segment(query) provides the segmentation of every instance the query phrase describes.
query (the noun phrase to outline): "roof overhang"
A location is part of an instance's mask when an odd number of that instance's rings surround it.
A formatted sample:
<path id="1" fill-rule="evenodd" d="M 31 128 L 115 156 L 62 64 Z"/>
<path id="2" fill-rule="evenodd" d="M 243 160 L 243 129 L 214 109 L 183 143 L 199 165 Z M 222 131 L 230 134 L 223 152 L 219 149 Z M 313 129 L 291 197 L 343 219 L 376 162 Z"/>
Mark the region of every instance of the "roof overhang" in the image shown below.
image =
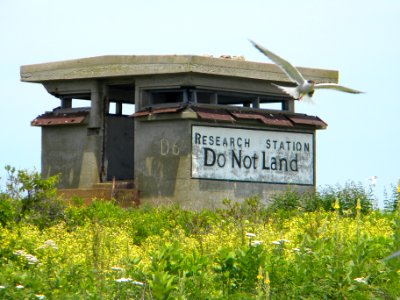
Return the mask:
<path id="1" fill-rule="evenodd" d="M 254 62 L 223 58 L 217 58 L 205 56 L 183 55 L 151 55 L 135 56 L 114 55 L 112 56 L 102 56 L 46 63 L 21 66 L 20 71 L 21 81 L 28 82 L 44 83 L 50 81 L 111 78 L 186 73 L 196 73 L 220 76 L 226 76 L 280 82 L 291 82 L 286 75 L 274 64 Z M 300 72 L 308 79 L 314 80 L 316 82 L 325 82 L 338 83 L 338 71 L 330 70 L 307 68 L 299 68 Z"/>

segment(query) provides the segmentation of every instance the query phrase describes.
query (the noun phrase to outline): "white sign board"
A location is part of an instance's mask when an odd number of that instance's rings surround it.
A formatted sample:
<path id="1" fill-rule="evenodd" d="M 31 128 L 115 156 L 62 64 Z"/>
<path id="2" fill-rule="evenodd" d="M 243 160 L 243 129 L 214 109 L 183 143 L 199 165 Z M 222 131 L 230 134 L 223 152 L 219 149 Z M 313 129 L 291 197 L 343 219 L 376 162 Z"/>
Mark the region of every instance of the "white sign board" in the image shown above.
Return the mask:
<path id="1" fill-rule="evenodd" d="M 314 137 L 312 133 L 303 133 L 275 131 L 244 129 L 204 126 L 198 126 L 192 125 L 192 178 L 258 182 L 286 184 L 314 185 Z"/>

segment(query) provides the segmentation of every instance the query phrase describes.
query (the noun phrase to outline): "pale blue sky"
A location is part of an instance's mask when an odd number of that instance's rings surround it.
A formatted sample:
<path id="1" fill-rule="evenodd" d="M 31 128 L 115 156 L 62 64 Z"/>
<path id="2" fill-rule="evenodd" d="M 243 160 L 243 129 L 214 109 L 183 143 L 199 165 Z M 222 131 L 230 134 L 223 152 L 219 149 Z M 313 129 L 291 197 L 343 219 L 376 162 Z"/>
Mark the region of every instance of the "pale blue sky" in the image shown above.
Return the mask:
<path id="1" fill-rule="evenodd" d="M 301 103 L 296 106 L 296 111 L 318 116 L 328 123 L 328 129 L 317 132 L 317 182 L 319 186 L 342 184 L 349 180 L 360 182 L 367 186 L 366 178 L 373 175 L 378 176 L 377 195 L 382 201 L 382 190 L 397 183 L 400 178 L 400 97 L 398 93 L 400 78 L 400 1 L 392 0 L 371 1 L 353 0 L 252 1 L 216 0 L 191 1 L 161 0 L 132 1 L 70 0 L 66 1 L 44 0 L 1 0 L 0 5 L 0 80 L 2 108 L 0 112 L 0 177 L 5 178 L 4 166 L 8 164 L 19 168 L 40 169 L 40 128 L 30 127 L 30 121 L 38 115 L 59 105 L 58 100 L 49 95 L 41 85 L 19 82 L 19 69 L 21 65 L 110 54 L 119 55 L 151 54 L 240 55 L 251 61 L 270 62 L 264 56 L 251 46 L 247 39 L 251 38 L 298 66 L 340 70 L 340 84 L 365 91 L 366 94 L 354 95 L 329 91 L 317 91 L 314 96 L 315 105 Z"/>

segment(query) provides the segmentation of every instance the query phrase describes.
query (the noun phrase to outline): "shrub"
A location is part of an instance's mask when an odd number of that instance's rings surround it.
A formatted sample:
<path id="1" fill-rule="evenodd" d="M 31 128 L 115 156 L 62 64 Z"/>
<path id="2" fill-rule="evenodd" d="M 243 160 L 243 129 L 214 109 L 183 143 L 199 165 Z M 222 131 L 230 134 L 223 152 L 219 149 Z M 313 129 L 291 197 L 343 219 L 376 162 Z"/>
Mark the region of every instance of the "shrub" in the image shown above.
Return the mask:
<path id="1" fill-rule="evenodd" d="M 384 209 L 387 211 L 392 212 L 399 208 L 400 198 L 400 180 L 397 185 L 397 186 L 392 185 L 391 188 L 391 196 L 387 195 L 386 190 L 385 192 Z"/>
<path id="2" fill-rule="evenodd" d="M 361 184 L 352 182 L 347 182 L 344 186 L 338 185 L 334 186 L 328 186 L 322 189 L 319 195 L 323 208 L 327 211 L 334 210 L 332 205 L 337 199 L 339 200 L 340 210 L 341 213 L 350 211 L 355 207 L 358 200 L 360 201 L 361 205 L 361 212 L 365 214 L 373 210 L 374 199 L 373 195 L 371 191 L 367 192 Z"/>
<path id="3" fill-rule="evenodd" d="M 5 227 L 5 226 L 10 225 L 13 221 L 15 217 L 15 209 L 11 199 L 5 194 L 0 194 L 0 224 Z"/>
<path id="4" fill-rule="evenodd" d="M 6 193 L 8 196 L 7 200 L 2 199 L 2 205 L 4 210 L 8 205 L 8 219 L 12 214 L 16 222 L 25 220 L 42 228 L 53 224 L 63 218 L 64 205 L 57 196 L 57 190 L 55 186 L 58 181 L 58 176 L 53 176 L 46 179 L 41 178 L 40 174 L 35 171 L 30 172 L 26 170 L 17 170 L 9 165 L 5 167 L 7 172 Z"/>
<path id="5" fill-rule="evenodd" d="M 339 201 L 340 213 L 352 216 L 356 215 L 355 208 L 358 200 L 360 201 L 361 207 L 361 213 L 366 214 L 372 211 L 374 198 L 372 192 L 367 192 L 361 184 L 357 184 L 353 182 L 348 182 L 343 186 L 339 185 L 333 186 L 327 186 L 322 188 L 320 192 L 310 193 L 299 193 L 288 188 L 284 193 L 280 193 L 273 196 L 271 203 L 267 209 L 271 212 L 275 212 L 279 211 L 282 214 L 292 215 L 297 211 L 313 212 L 322 209 L 326 211 L 334 211 L 333 205 L 337 200 Z"/>

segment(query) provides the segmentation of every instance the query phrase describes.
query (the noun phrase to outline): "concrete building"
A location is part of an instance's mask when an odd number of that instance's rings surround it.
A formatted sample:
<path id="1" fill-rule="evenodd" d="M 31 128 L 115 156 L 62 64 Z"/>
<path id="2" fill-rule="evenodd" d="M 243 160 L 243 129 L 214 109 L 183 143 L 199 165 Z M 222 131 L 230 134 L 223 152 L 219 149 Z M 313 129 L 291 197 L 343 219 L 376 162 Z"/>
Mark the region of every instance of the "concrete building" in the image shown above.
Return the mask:
<path id="1" fill-rule="evenodd" d="M 31 124 L 42 128 L 42 176 L 60 174 L 59 188 L 65 192 L 79 193 L 102 189 L 106 191 L 115 177 L 117 183 L 124 182 L 124 188 L 140 191 L 139 201 L 156 204 L 167 203 L 180 203 L 181 207 L 197 209 L 204 207 L 213 208 L 219 205 L 224 197 L 240 201 L 247 196 L 258 195 L 267 200 L 272 192 L 284 190 L 289 185 L 300 191 L 315 190 L 315 130 L 326 128 L 326 124 L 318 117 L 295 113 L 295 101 L 270 83 L 292 85 L 287 77 L 275 65 L 245 61 L 241 59 L 198 56 L 105 56 L 21 66 L 21 81 L 40 83 L 59 101 L 58 107 L 37 117 Z M 337 82 L 338 71 L 300 68 L 305 77 L 318 82 Z M 105 192 L 101 196 L 108 197 L 111 193 Z"/>

